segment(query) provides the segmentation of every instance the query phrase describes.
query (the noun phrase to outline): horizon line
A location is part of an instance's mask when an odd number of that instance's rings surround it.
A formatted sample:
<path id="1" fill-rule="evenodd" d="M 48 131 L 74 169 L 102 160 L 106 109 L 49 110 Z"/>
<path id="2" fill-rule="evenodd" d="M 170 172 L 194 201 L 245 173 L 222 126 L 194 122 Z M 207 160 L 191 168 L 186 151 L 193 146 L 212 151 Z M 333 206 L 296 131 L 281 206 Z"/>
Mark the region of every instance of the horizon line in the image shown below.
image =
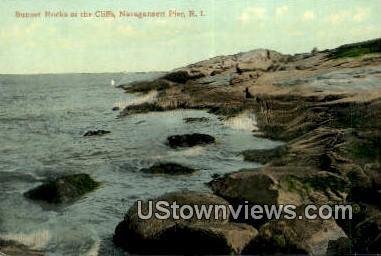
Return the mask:
<path id="1" fill-rule="evenodd" d="M 273 49 L 263 48 L 256 48 L 246 51 L 241 51 L 231 54 L 218 54 L 212 57 L 185 64 L 184 65 L 180 67 L 176 67 L 169 70 L 143 71 L 128 71 L 130 72 L 123 71 L 119 71 L 111 72 L 113 71 L 91 72 L 61 72 L 43 73 L 45 72 L 37 73 L 0 73 L 0 75 L 48 75 L 71 74 L 105 74 L 128 73 L 144 73 L 165 72 L 169 72 L 176 69 L 188 66 L 189 65 L 199 62 L 217 57 L 224 56 L 230 56 L 252 51 L 260 49 L 266 49 L 271 50 Z M 375 37 L 377 38 L 373 38 L 365 40 L 347 43 L 342 44 L 337 46 L 333 48 L 328 48 L 323 50 L 319 50 L 320 52 L 323 51 L 331 51 L 338 48 L 351 45 L 363 43 L 373 41 L 381 40 L 381 37 Z M 279 53 L 287 55 L 294 55 L 305 54 L 309 52 L 298 52 L 286 54 L 281 52 L 279 52 Z"/>
<path id="2" fill-rule="evenodd" d="M 116 71 L 114 72 L 110 71 L 106 71 L 104 72 L 59 72 L 43 73 L 45 72 L 39 73 L 0 73 L 0 75 L 56 75 L 75 74 L 116 74 L 121 73 L 119 74 L 126 73 L 146 73 L 165 72 L 170 72 L 168 71 L 127 71 L 129 72 L 123 71 Z"/>

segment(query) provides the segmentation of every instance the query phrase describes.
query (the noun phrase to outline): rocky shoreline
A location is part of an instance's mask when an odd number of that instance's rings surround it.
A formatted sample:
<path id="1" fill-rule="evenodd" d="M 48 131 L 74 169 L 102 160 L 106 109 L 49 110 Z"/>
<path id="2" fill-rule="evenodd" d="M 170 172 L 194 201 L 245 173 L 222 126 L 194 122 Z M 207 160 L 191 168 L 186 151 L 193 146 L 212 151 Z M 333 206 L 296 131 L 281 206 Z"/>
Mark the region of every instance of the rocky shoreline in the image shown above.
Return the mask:
<path id="1" fill-rule="evenodd" d="M 293 204 L 301 208 L 308 204 L 352 204 L 357 209 L 352 220 L 339 221 L 318 219 L 313 221 L 299 220 L 272 220 L 259 223 L 246 223 L 224 222 L 201 224 L 196 221 L 184 222 L 156 222 L 145 221 L 136 219 L 136 208 L 131 208 L 124 220 L 117 226 L 114 238 L 115 243 L 133 253 L 165 254 L 169 253 L 222 254 L 304 253 L 315 255 L 355 253 L 380 253 L 381 215 L 381 179 L 380 173 L 381 139 L 381 38 L 355 44 L 342 46 L 333 50 L 315 51 L 306 54 L 286 55 L 269 50 L 256 50 L 229 56 L 220 56 L 176 70 L 152 81 L 138 82 L 121 86 L 126 92 L 144 94 L 155 90 L 158 94 L 153 101 L 126 107 L 120 112 L 121 117 L 139 113 L 177 109 L 205 109 L 224 118 L 232 117 L 244 111 L 255 112 L 257 124 L 264 137 L 286 141 L 286 146 L 269 151 L 250 150 L 243 153 L 245 160 L 260 162 L 265 166 L 254 170 L 232 170 L 231 174 L 216 178 L 209 184 L 214 194 L 202 195 L 186 194 L 182 192 L 162 196 L 171 199 L 181 197 L 180 203 L 191 201 L 203 204 L 203 198 L 225 201 L 234 205 L 243 200 L 255 204 Z"/>

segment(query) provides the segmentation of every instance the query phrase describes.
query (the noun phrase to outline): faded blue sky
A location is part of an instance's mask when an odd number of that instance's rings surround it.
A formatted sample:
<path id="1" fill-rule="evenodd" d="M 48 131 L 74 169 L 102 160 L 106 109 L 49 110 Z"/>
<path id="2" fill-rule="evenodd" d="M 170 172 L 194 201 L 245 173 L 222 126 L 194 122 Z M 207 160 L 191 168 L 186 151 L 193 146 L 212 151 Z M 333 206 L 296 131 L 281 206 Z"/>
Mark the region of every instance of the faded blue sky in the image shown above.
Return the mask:
<path id="1" fill-rule="evenodd" d="M 113 0 L 49 0 L 0 0 L 0 73 L 44 73 L 144 71 L 167 70 L 217 55 L 234 53 L 259 48 L 269 48 L 285 53 L 292 53 L 310 51 L 315 45 L 320 49 L 332 48 L 345 43 L 381 37 L 381 0 L 261 0 L 201 0 L 197 1 Z M 111 10 L 117 14 L 119 10 L 138 11 L 166 11 L 171 10 L 186 11 L 191 10 L 203 10 L 206 16 L 192 19 L 171 18 L 149 19 L 125 18 L 97 18 L 75 19 L 66 18 L 46 19 L 15 19 L 15 12 L 62 11 L 70 12 L 106 10 Z"/>

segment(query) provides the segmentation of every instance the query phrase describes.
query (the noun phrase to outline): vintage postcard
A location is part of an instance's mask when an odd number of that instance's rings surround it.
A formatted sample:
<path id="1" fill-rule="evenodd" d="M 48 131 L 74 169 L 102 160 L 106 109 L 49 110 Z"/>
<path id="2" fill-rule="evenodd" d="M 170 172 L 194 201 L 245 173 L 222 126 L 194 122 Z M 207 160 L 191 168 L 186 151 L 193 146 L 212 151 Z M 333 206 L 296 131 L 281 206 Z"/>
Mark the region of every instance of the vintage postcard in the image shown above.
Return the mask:
<path id="1" fill-rule="evenodd" d="M 200 255 L 380 255 L 381 249 L 381 0 L 104 0 L 0 0 L 0 256 L 21 256 Z"/>

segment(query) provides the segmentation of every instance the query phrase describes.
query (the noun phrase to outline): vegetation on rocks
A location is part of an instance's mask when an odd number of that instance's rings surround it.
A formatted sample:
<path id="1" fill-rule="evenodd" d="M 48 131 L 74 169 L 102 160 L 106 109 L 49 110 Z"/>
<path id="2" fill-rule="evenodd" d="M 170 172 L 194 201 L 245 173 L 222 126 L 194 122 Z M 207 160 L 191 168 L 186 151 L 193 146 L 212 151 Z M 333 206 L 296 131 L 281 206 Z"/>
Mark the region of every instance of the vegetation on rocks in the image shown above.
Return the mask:
<path id="1" fill-rule="evenodd" d="M 371 40 L 363 42 L 345 45 L 342 46 L 337 48 L 333 52 L 332 56 L 335 58 L 352 57 L 356 57 L 372 53 L 377 53 L 381 52 L 381 39 L 374 39 L 376 40 Z"/>

